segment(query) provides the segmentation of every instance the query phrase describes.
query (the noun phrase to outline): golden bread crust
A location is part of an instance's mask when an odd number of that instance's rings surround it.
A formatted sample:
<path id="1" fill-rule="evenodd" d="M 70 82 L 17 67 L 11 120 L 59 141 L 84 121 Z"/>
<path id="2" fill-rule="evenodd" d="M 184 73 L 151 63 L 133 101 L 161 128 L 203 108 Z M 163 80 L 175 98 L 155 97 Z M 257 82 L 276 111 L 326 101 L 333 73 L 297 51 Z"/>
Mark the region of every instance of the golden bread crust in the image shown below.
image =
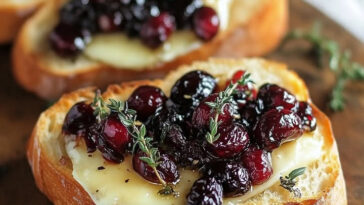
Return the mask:
<path id="1" fill-rule="evenodd" d="M 11 42 L 14 39 L 20 28 L 27 18 L 29 18 L 40 5 L 42 1 L 43 0 L 32 0 L 34 1 L 25 2 L 21 4 L 17 3 L 5 2 L 0 2 L 0 44 L 7 43 Z"/>
<path id="2" fill-rule="evenodd" d="M 56 150 L 54 146 L 49 144 L 54 143 L 60 135 L 62 123 L 65 115 L 72 105 L 80 101 L 93 99 L 94 93 L 94 88 L 86 88 L 64 95 L 59 101 L 46 111 L 42 113 L 34 129 L 28 144 L 27 152 L 27 156 L 32 169 L 37 186 L 48 198 L 56 204 L 93 204 L 93 202 L 88 194 L 76 180 L 72 176 L 72 165 L 65 151 L 58 151 L 58 153 L 50 153 Z M 148 84 L 160 87 L 165 93 L 169 93 L 170 86 L 181 76 L 188 71 L 198 69 L 207 71 L 219 79 L 220 83 L 224 83 L 237 69 L 251 69 L 248 71 L 254 73 L 259 73 L 264 76 L 268 73 L 274 73 L 275 80 L 295 94 L 301 100 L 305 100 L 310 101 L 307 88 L 304 83 L 294 72 L 287 70 L 285 65 L 273 62 L 257 59 L 247 60 L 211 59 L 206 62 L 196 62 L 192 65 L 188 66 L 182 66 L 168 75 L 162 80 L 148 81 L 150 80 L 128 82 L 117 85 L 111 85 L 103 94 L 104 99 L 112 98 L 125 99 L 139 86 Z M 322 128 L 321 133 L 324 138 L 325 160 L 318 160 L 308 167 L 317 166 L 314 164 L 327 163 L 328 168 L 324 171 L 329 175 L 329 179 L 323 183 L 324 185 L 318 193 L 312 193 L 312 197 L 301 199 L 289 198 L 285 201 L 274 201 L 274 203 L 281 204 L 346 204 L 346 195 L 345 184 L 342 172 L 336 145 L 333 135 L 330 120 L 319 109 L 312 104 L 314 114 Z M 264 204 L 262 193 L 241 204 Z M 56 141 L 58 149 L 62 149 L 61 141 Z M 51 139 L 50 135 L 54 135 L 56 139 Z M 274 186 L 279 187 L 279 183 Z M 53 147 L 50 150 L 48 146 Z M 258 65 L 255 69 L 254 65 Z"/>
<path id="3" fill-rule="evenodd" d="M 287 28 L 288 16 L 287 0 L 273 0 L 268 2 L 265 6 L 244 25 L 237 24 L 234 28 L 230 29 L 209 42 L 203 44 L 200 48 L 196 49 L 169 62 L 152 67 L 136 70 L 121 68 L 116 68 L 103 64 L 96 63 L 84 68 L 71 73 L 60 73 L 42 60 L 45 58 L 42 53 L 36 52 L 30 46 L 28 33 L 32 24 L 32 20 L 37 18 L 37 15 L 24 25 L 18 37 L 15 45 L 13 51 L 12 59 L 13 63 L 13 73 L 18 82 L 26 89 L 45 99 L 56 99 L 63 93 L 87 86 L 92 85 L 103 88 L 112 83 L 160 77 L 180 65 L 190 63 L 196 60 L 204 60 L 213 55 L 226 56 L 257 56 L 262 55 L 276 47 L 285 33 Z"/>

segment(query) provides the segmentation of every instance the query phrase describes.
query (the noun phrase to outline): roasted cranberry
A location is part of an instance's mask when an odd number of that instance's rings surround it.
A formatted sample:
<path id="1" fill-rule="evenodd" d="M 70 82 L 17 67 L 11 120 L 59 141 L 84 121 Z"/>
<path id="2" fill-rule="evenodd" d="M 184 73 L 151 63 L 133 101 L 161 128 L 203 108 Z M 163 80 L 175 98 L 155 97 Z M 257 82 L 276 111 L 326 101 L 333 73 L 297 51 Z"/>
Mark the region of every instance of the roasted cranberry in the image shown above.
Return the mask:
<path id="1" fill-rule="evenodd" d="M 144 85 L 146 86 L 141 86 L 136 89 L 131 95 L 127 101 L 128 103 L 129 108 L 136 110 L 138 119 L 144 121 L 150 116 L 154 114 L 157 110 L 162 108 L 167 98 L 166 97 L 162 90 L 156 87 L 152 86 Z"/>
<path id="2" fill-rule="evenodd" d="M 98 132 L 93 134 L 96 136 L 96 144 L 98 149 L 102 154 L 103 158 L 111 162 L 118 163 L 122 162 L 124 158 L 121 152 L 121 151 L 114 149 L 113 146 L 108 143 L 104 137 L 105 136 L 98 134 L 102 131 L 101 130 Z"/>
<path id="3" fill-rule="evenodd" d="M 295 96 L 290 93 L 290 92 L 283 88 L 278 86 L 279 85 L 271 84 L 268 83 L 261 86 L 258 93 L 258 99 L 263 101 L 264 106 L 266 111 L 273 108 L 281 107 L 285 109 L 293 110 L 296 108 L 296 104 L 297 102 Z"/>
<path id="4" fill-rule="evenodd" d="M 308 131 L 312 131 L 316 129 L 317 124 L 316 119 L 313 115 L 312 109 L 310 105 L 306 102 L 301 101 L 300 103 L 299 101 L 299 107 L 297 111 L 297 115 L 301 118 L 303 127 L 304 130 Z"/>
<path id="5" fill-rule="evenodd" d="M 236 196 L 241 195 L 245 193 L 250 190 L 251 186 L 251 182 L 249 178 L 249 174 L 247 170 L 240 163 L 234 162 L 216 162 L 211 164 L 210 163 L 207 173 L 207 175 L 214 176 L 223 186 L 223 191 L 225 196 Z"/>
<path id="6" fill-rule="evenodd" d="M 177 154 L 177 158 L 179 158 L 179 164 L 183 167 L 199 168 L 205 164 L 210 162 L 213 158 L 204 150 L 202 146 L 202 142 L 198 140 L 191 140 L 186 143 L 182 148 L 180 152 L 175 154 Z"/>
<path id="7" fill-rule="evenodd" d="M 166 154 L 161 154 L 159 162 L 161 163 L 157 166 L 157 170 L 160 176 L 165 182 L 174 184 L 178 182 L 179 180 L 179 172 L 177 166 L 170 156 Z M 157 176 L 153 170 L 146 162 L 141 160 L 140 157 L 145 157 L 145 154 L 141 152 L 137 152 L 133 157 L 133 167 L 136 172 L 144 178 L 149 181 L 155 183 L 160 183 L 160 182 L 157 177 Z"/>
<path id="8" fill-rule="evenodd" d="M 219 18 L 215 10 L 214 9 L 209 7 L 204 6 L 196 10 L 193 16 L 193 28 L 196 35 L 203 40 L 207 41 L 212 39 L 217 33 L 219 28 L 219 22 L 220 24 Z"/>
<path id="9" fill-rule="evenodd" d="M 293 140 L 301 136 L 303 133 L 301 122 L 301 120 L 298 115 L 291 111 L 286 109 L 271 109 L 271 110 L 263 114 L 254 129 L 254 134 L 255 138 L 260 146 L 264 148 L 265 150 L 270 151 L 278 147 L 283 143 L 287 141 Z"/>
<path id="10" fill-rule="evenodd" d="M 171 100 L 175 103 L 181 106 L 183 112 L 187 112 L 190 107 L 196 107 L 200 102 L 202 100 L 211 94 L 215 90 L 216 86 L 216 82 L 215 78 L 206 72 L 197 70 L 198 71 L 192 71 L 186 74 L 179 79 L 173 86 L 171 90 Z"/>
<path id="11" fill-rule="evenodd" d="M 263 183 L 269 179 L 273 172 L 271 157 L 270 153 L 264 150 L 259 149 L 255 147 L 253 147 L 246 150 L 242 156 L 242 160 L 245 168 L 247 168 L 251 180 L 253 185 L 257 185 Z"/>
<path id="12" fill-rule="evenodd" d="M 127 129 L 121 122 L 117 116 L 110 115 L 105 121 L 103 131 L 103 136 L 108 143 L 113 148 L 117 151 L 123 153 L 125 150 L 129 142 L 130 143 L 132 139 Z"/>
<path id="13" fill-rule="evenodd" d="M 165 133 L 162 133 L 162 134 L 164 138 L 164 143 L 170 147 L 177 149 L 179 149 L 183 147 L 186 143 L 186 138 L 184 135 L 183 131 L 179 125 L 173 124 L 168 128 L 166 129 Z"/>
<path id="14" fill-rule="evenodd" d="M 143 42 L 148 46 L 152 48 L 156 48 L 162 44 L 164 42 L 165 42 L 175 29 L 176 26 L 174 17 L 167 13 L 168 12 L 164 12 L 159 15 L 160 16 L 155 17 L 151 17 L 147 22 L 145 22 L 141 28 L 140 35 Z"/>
<path id="15" fill-rule="evenodd" d="M 93 110 L 92 107 L 84 102 L 79 102 L 72 106 L 71 108 L 66 115 L 62 129 L 62 131 L 66 134 L 84 135 L 86 130 L 91 124 L 95 122 L 95 118 L 93 114 Z"/>
<path id="16" fill-rule="evenodd" d="M 248 133 L 244 126 L 236 123 L 228 125 L 220 125 L 218 129 L 219 138 L 214 142 L 212 144 L 208 143 L 207 142 L 207 146 L 209 150 L 214 156 L 222 158 L 230 158 L 242 152 L 249 144 L 249 138 Z"/>
<path id="17" fill-rule="evenodd" d="M 56 27 L 51 33 L 49 38 L 51 46 L 58 55 L 63 56 L 72 56 L 76 54 L 80 51 L 84 49 L 86 42 L 85 38 L 86 39 L 88 35 L 87 33 L 83 32 L 72 26 L 65 24 L 60 24 L 56 26 Z"/>
<path id="18" fill-rule="evenodd" d="M 264 108 L 261 102 L 262 101 L 248 101 L 245 106 L 241 109 L 240 108 L 239 112 L 241 119 L 242 124 L 251 131 L 254 126 L 258 120 L 263 111 L 263 107 Z"/>
<path id="19" fill-rule="evenodd" d="M 245 85 L 239 85 L 237 86 L 234 94 L 233 95 L 234 100 L 236 101 L 239 109 L 243 108 L 246 104 L 248 101 L 252 101 L 255 100 L 257 93 L 256 89 L 254 88 L 253 83 L 249 82 Z M 231 79 L 231 80 L 226 82 L 226 87 L 228 86 L 232 83 L 236 83 L 237 82 L 242 78 L 246 71 L 240 70 L 236 72 L 235 72 Z"/>
<path id="20" fill-rule="evenodd" d="M 205 100 L 201 102 L 199 106 L 197 107 L 193 113 L 192 120 L 192 124 L 198 129 L 206 128 L 209 126 L 210 120 L 211 118 L 215 118 L 216 112 L 212 110 L 210 106 L 205 103 L 208 102 L 214 102 L 218 96 L 218 95 L 219 94 L 215 93 L 206 98 Z M 233 121 L 235 112 L 234 105 L 231 103 L 226 103 L 223 107 L 221 112 L 218 117 L 218 121 L 220 122 L 220 125 L 225 125 L 229 124 Z"/>
<path id="21" fill-rule="evenodd" d="M 98 17 L 98 25 L 99 29 L 103 32 L 110 32 L 117 31 L 121 25 L 122 23 L 122 18 L 123 18 L 120 12 L 113 12 L 115 13 L 107 14 L 103 14 L 99 16 Z"/>
<path id="22" fill-rule="evenodd" d="M 218 183 L 216 179 L 213 177 L 203 177 L 194 182 L 194 183 L 189 194 L 187 196 L 187 204 L 190 205 L 221 205 L 222 203 L 223 193 L 223 189 L 220 183 Z"/>

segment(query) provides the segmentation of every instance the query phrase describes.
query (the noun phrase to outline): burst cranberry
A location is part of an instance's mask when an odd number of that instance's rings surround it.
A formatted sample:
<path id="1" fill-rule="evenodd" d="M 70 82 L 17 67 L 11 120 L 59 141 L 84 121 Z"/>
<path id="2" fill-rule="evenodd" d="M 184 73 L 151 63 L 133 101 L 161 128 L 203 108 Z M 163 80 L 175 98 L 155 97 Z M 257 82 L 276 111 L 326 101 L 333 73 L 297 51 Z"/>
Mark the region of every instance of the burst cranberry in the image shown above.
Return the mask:
<path id="1" fill-rule="evenodd" d="M 148 46 L 152 48 L 156 48 L 162 44 L 164 42 L 165 42 L 175 29 L 176 26 L 174 17 L 167 13 L 168 12 L 164 12 L 159 15 L 160 16 L 155 17 L 151 17 L 147 22 L 145 22 L 141 28 L 140 35 L 143 42 Z"/>
<path id="2" fill-rule="evenodd" d="M 186 144 L 186 139 L 180 126 L 173 124 L 165 131 L 166 132 L 161 134 L 164 135 L 164 143 L 167 145 L 176 149 L 178 149 L 182 147 Z"/>
<path id="3" fill-rule="evenodd" d="M 223 193 L 223 189 L 220 183 L 218 183 L 216 179 L 213 177 L 203 177 L 194 182 L 194 183 L 189 194 L 187 196 L 187 204 L 190 205 L 221 205 L 222 203 Z"/>
<path id="4" fill-rule="evenodd" d="M 216 176 L 215 177 L 223 186 L 223 191 L 225 196 L 236 196 L 241 195 L 245 193 L 250 190 L 251 186 L 251 182 L 249 178 L 249 174 L 247 170 L 240 163 L 234 162 L 217 162 L 210 164 L 210 165 L 207 172 L 208 175 Z"/>
<path id="5" fill-rule="evenodd" d="M 239 113 L 241 117 L 241 121 L 243 125 L 251 131 L 254 126 L 258 120 L 263 111 L 263 106 L 261 102 L 262 101 L 248 101 L 245 106 L 241 109 L 240 108 Z"/>
<path id="6" fill-rule="evenodd" d="M 186 74 L 179 79 L 173 86 L 171 90 L 171 100 L 175 103 L 181 106 L 183 112 L 187 112 L 190 107 L 195 107 L 204 99 L 211 94 L 215 90 L 216 86 L 216 81 L 214 77 L 204 71 L 200 71 L 192 71 Z"/>
<path id="7" fill-rule="evenodd" d="M 101 133 L 101 130 L 96 131 L 98 132 L 93 133 L 94 136 L 92 137 L 96 138 L 96 144 L 98 149 L 102 154 L 103 158 L 107 160 L 108 161 L 115 163 L 119 163 L 123 161 L 124 159 L 123 155 L 122 155 L 121 151 L 114 149 L 113 146 L 111 146 L 103 136 L 103 135 L 98 134 Z"/>
<path id="8" fill-rule="evenodd" d="M 162 108 L 167 98 L 166 97 L 162 90 L 156 87 L 150 86 L 140 86 L 132 93 L 127 102 L 128 102 L 129 108 L 136 110 L 138 119 L 144 121 L 150 116 L 154 114 L 157 110 L 158 109 Z"/>
<path id="9" fill-rule="evenodd" d="M 117 31 L 121 25 L 122 23 L 122 16 L 120 12 L 115 12 L 111 14 L 103 14 L 99 16 L 98 17 L 98 25 L 99 29 L 103 32 L 110 32 Z"/>
<path id="10" fill-rule="evenodd" d="M 300 103 L 299 101 L 299 107 L 297 111 L 298 116 L 300 117 L 302 121 L 303 129 L 307 131 L 314 131 L 316 128 L 317 124 L 316 119 L 313 115 L 312 109 L 310 105 L 306 102 L 301 101 Z"/>
<path id="11" fill-rule="evenodd" d="M 175 153 L 178 154 L 179 162 L 182 167 L 198 168 L 211 161 L 212 160 L 212 156 L 206 152 L 202 146 L 202 142 L 198 140 L 191 140 L 186 143 L 182 148 L 180 153 Z"/>
<path id="12" fill-rule="evenodd" d="M 293 140 L 299 137 L 303 134 L 301 123 L 301 120 L 298 115 L 289 110 L 283 109 L 277 110 L 279 109 L 271 109 L 271 110 L 263 114 L 254 129 L 254 134 L 255 138 L 261 147 L 268 151 L 272 151 L 274 149 L 279 147 L 283 143 L 287 141 Z"/>
<path id="13" fill-rule="evenodd" d="M 206 98 L 205 100 L 201 102 L 199 106 L 197 107 L 193 113 L 192 118 L 192 124 L 198 129 L 206 128 L 209 126 L 210 120 L 211 118 L 215 118 L 216 112 L 212 110 L 210 106 L 205 103 L 208 102 L 214 102 L 218 95 L 219 94 L 215 93 Z M 226 103 L 223 107 L 221 112 L 218 117 L 218 121 L 220 122 L 220 125 L 225 125 L 229 124 L 233 121 L 234 117 L 235 110 L 234 109 L 234 105 L 231 103 Z"/>
<path id="14" fill-rule="evenodd" d="M 161 154 L 159 162 L 161 163 L 157 166 L 157 170 L 160 176 L 165 182 L 170 183 L 176 184 L 179 180 L 179 172 L 177 166 L 170 156 L 166 154 Z M 136 172 L 144 178 L 149 181 L 155 183 L 160 183 L 160 182 L 157 177 L 157 176 L 151 167 L 145 162 L 140 159 L 140 157 L 145 157 L 145 154 L 141 152 L 137 152 L 133 157 L 133 167 Z"/>
<path id="15" fill-rule="evenodd" d="M 60 24 L 56 26 L 56 27 L 51 33 L 49 39 L 52 47 L 57 54 L 61 56 L 73 56 L 79 52 L 80 51 L 84 49 L 86 43 L 85 40 L 87 36 L 85 33 L 83 33 L 76 28 L 72 26 L 65 24 Z"/>
<path id="16" fill-rule="evenodd" d="M 222 158 L 230 158 L 242 152 L 248 145 L 250 140 L 249 139 L 248 133 L 244 127 L 244 126 L 236 123 L 235 124 L 227 125 L 220 125 L 218 129 L 218 134 L 220 134 L 219 138 L 214 142 L 212 144 L 208 143 L 207 146 L 209 150 L 214 156 Z"/>
<path id="17" fill-rule="evenodd" d="M 108 143 L 117 151 L 123 153 L 127 147 L 128 143 L 130 143 L 132 139 L 127 129 L 116 116 L 110 115 L 104 124 L 103 135 L 103 136 Z"/>
<path id="18" fill-rule="evenodd" d="M 239 109 L 241 109 L 245 106 L 248 101 L 252 101 L 255 100 L 257 93 L 256 89 L 254 88 L 253 83 L 249 82 L 249 83 L 243 86 L 242 85 L 238 85 L 234 94 L 233 95 L 234 100 L 236 101 Z M 226 87 L 230 85 L 231 83 L 235 83 L 239 81 L 243 76 L 245 73 L 246 72 L 242 70 L 238 70 L 240 71 L 235 72 L 231 79 L 231 80 L 226 82 Z"/>
<path id="19" fill-rule="evenodd" d="M 92 107 L 84 102 L 79 102 L 72 106 L 70 110 L 68 112 L 65 118 L 62 130 L 65 134 L 69 134 L 84 135 L 86 130 L 95 120 Z"/>
<path id="20" fill-rule="evenodd" d="M 209 7 L 204 6 L 196 10 L 193 16 L 193 28 L 196 35 L 203 40 L 207 41 L 212 39 L 217 33 L 219 28 L 219 22 L 220 24 L 219 18 L 215 10 Z"/>
<path id="21" fill-rule="evenodd" d="M 266 111 L 273 108 L 281 107 L 285 109 L 294 110 L 296 107 L 297 100 L 296 100 L 295 96 L 290 93 L 290 92 L 283 88 L 278 86 L 279 85 L 271 84 L 268 83 L 261 86 L 258 93 L 258 99 L 263 101 L 264 106 Z"/>
<path id="22" fill-rule="evenodd" d="M 253 147 L 246 150 L 242 156 L 242 160 L 244 165 L 247 169 L 249 173 L 250 179 L 251 180 L 253 185 L 258 185 L 263 183 L 269 179 L 273 172 L 272 164 L 271 160 L 271 156 L 269 152 Z"/>

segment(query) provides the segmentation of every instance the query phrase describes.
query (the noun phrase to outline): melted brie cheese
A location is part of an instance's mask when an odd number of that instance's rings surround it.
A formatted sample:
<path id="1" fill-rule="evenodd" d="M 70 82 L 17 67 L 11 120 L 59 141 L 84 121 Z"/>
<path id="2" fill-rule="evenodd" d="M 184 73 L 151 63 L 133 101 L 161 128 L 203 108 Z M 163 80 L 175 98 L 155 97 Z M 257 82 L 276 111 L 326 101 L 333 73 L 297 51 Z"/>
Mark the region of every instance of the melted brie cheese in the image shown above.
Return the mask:
<path id="1" fill-rule="evenodd" d="M 106 205 L 117 204 L 129 205 L 142 204 L 172 204 L 177 205 L 186 203 L 186 196 L 189 192 L 194 182 L 199 177 L 199 173 L 195 171 L 180 169 L 181 181 L 176 185 L 175 190 L 180 192 L 180 196 L 177 198 L 171 196 L 167 197 L 163 197 L 157 194 L 161 186 L 150 183 L 137 174 L 133 169 L 130 155 L 121 164 L 113 164 L 105 161 L 98 150 L 89 156 L 83 143 L 76 145 L 76 141 L 70 140 L 66 141 L 66 151 L 72 162 L 73 166 L 73 176 L 89 194 L 96 204 Z M 272 154 L 273 174 L 268 181 L 261 185 L 254 186 L 251 191 L 240 197 L 228 198 L 223 199 L 224 204 L 237 204 L 250 198 L 269 188 L 278 181 L 280 176 L 285 175 L 294 169 L 304 166 L 319 158 L 322 154 L 323 138 L 317 128 L 313 133 L 306 133 L 297 140 L 287 143 L 274 150 Z M 97 170 L 101 165 L 106 169 Z"/>
<path id="2" fill-rule="evenodd" d="M 171 35 L 169 39 L 158 49 L 152 49 L 146 46 L 137 38 L 130 38 L 121 33 L 105 34 L 101 34 L 94 36 L 84 51 L 85 55 L 90 58 L 118 68 L 129 69 L 142 69 L 175 59 L 177 57 L 185 54 L 201 46 L 203 42 L 197 38 L 195 34 L 190 30 L 184 30 L 182 31 L 177 31 Z M 216 10 L 220 20 L 220 31 L 226 29 L 228 25 L 230 5 L 232 0 L 226 0 L 222 1 L 214 0 L 203 0 L 204 4 L 213 8 Z"/>

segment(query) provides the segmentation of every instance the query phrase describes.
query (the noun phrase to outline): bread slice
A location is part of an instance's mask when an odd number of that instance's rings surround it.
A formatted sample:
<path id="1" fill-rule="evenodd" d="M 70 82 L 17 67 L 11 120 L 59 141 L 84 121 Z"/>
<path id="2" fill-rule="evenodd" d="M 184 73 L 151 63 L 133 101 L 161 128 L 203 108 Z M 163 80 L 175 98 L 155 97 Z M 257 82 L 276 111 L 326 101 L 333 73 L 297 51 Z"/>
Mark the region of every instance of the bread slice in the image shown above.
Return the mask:
<path id="1" fill-rule="evenodd" d="M 94 88 L 85 88 L 62 96 L 58 102 L 41 114 L 39 119 L 35 126 L 28 144 L 27 156 L 33 172 L 37 186 L 54 204 L 94 204 L 90 196 L 85 190 L 73 177 L 72 173 L 73 165 L 65 149 L 65 141 L 61 134 L 61 128 L 66 114 L 72 105 L 80 101 L 90 101 L 94 95 Z M 301 189 L 302 198 L 293 198 L 289 192 L 281 188 L 278 182 L 261 193 L 244 202 L 238 204 L 318 204 L 346 204 L 346 189 L 336 144 L 329 119 L 316 107 L 311 103 L 318 125 L 318 130 L 323 139 L 323 152 L 322 156 L 308 165 L 305 174 L 299 177 L 297 186 Z M 310 102 L 308 91 L 303 81 L 293 72 L 288 70 L 284 64 L 258 59 L 242 59 L 238 60 L 222 59 L 210 59 L 205 62 L 196 62 L 191 65 L 182 66 L 168 75 L 162 80 L 127 82 L 119 85 L 110 85 L 103 94 L 104 100 L 111 98 L 125 100 L 138 86 L 147 84 L 160 87 L 167 95 L 175 81 L 181 77 L 186 72 L 197 69 L 205 71 L 215 76 L 222 85 L 231 77 L 236 70 L 243 69 L 252 74 L 252 78 L 262 83 L 267 82 L 279 84 L 295 94 L 298 99 Z"/>
<path id="2" fill-rule="evenodd" d="M 88 58 L 83 55 L 71 60 L 58 57 L 50 48 L 47 41 L 47 36 L 53 27 L 57 22 L 57 11 L 64 0 L 51 1 L 24 25 L 16 42 L 13 52 L 13 72 L 18 82 L 26 89 L 45 99 L 54 99 L 59 97 L 62 93 L 86 86 L 94 85 L 100 87 L 105 87 L 111 83 L 149 78 L 160 77 L 179 65 L 189 63 L 195 60 L 201 60 L 213 55 L 224 56 L 258 56 L 264 54 L 273 49 L 284 35 L 287 28 L 288 15 L 287 0 L 258 0 L 254 1 L 246 0 L 233 0 L 233 2 L 228 28 L 224 31 L 219 33 L 212 41 L 205 43 L 201 46 L 167 62 L 148 67 L 142 68 L 137 70 L 124 67 L 114 67 Z"/>
<path id="3" fill-rule="evenodd" d="M 24 22 L 40 5 L 44 0 L 29 0 L 25 1 L 11 0 L 1 0 L 0 3 L 0 44 L 7 43 L 13 40 L 18 32 L 21 26 Z"/>

